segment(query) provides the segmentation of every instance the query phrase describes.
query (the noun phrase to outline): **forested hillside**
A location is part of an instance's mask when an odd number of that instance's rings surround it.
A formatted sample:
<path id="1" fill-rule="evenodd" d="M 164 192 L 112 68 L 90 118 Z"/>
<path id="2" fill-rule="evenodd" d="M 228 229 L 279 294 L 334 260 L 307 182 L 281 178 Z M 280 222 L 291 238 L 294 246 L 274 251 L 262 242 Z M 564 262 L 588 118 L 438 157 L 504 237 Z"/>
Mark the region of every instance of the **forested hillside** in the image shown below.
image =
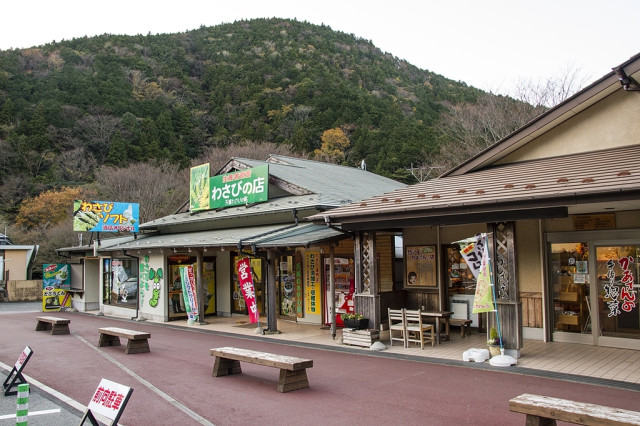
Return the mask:
<path id="1" fill-rule="evenodd" d="M 6 188 L 8 176 L 26 197 L 46 189 L 92 181 L 95 168 L 103 164 L 118 166 L 164 158 L 185 167 L 207 147 L 223 147 L 243 141 L 287 143 L 294 151 L 311 153 L 321 147 L 321 135 L 327 130 L 340 127 L 350 141 L 343 160 L 348 164 L 359 164 L 364 158 L 370 170 L 390 177 L 433 152 L 438 142 L 433 129 L 446 102 L 474 101 L 482 92 L 412 65 L 378 49 L 371 42 L 321 26 L 284 19 L 257 19 L 195 30 L 178 34 L 126 36 L 110 35 L 80 38 L 27 49 L 0 51 L 0 141 L 3 154 L 0 164 L 0 183 L 13 194 L 16 188 Z"/>

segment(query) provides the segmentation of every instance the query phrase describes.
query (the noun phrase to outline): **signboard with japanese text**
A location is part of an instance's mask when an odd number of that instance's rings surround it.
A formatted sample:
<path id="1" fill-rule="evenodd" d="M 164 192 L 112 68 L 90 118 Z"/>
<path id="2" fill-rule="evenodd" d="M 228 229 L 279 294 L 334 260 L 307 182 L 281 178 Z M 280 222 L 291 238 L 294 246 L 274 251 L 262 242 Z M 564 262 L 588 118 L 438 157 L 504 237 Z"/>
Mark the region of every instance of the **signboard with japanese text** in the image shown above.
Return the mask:
<path id="1" fill-rule="evenodd" d="M 69 291 L 71 280 L 70 268 L 70 264 L 43 264 L 42 308 L 43 312 L 59 311 L 63 309 L 71 306 L 71 299 Z"/>
<path id="2" fill-rule="evenodd" d="M 117 424 L 117 420 L 120 418 L 129 399 L 134 389 L 128 387 L 103 378 L 93 395 L 87 407 L 92 413 L 96 413 L 106 417 L 109 419 L 114 420 L 113 424 Z"/>
<path id="3" fill-rule="evenodd" d="M 192 167 L 190 170 L 190 211 L 193 212 L 210 209 L 210 166 L 208 162 L 207 164 Z"/>
<path id="4" fill-rule="evenodd" d="M 125 203 L 102 201 L 94 201 L 74 200 L 74 206 L 73 231 L 80 232 L 130 232 L 137 233 L 139 229 L 139 204 L 135 203 Z"/>
<path id="5" fill-rule="evenodd" d="M 303 270 L 302 259 L 300 253 L 296 253 L 295 262 L 295 284 L 296 306 L 296 316 L 302 319 L 303 315 Z"/>
<path id="6" fill-rule="evenodd" d="M 305 304 L 305 310 L 306 314 L 321 314 L 321 297 L 321 268 L 322 266 L 320 253 L 315 251 L 305 252 L 305 278 L 304 282 Z"/>
<path id="7" fill-rule="evenodd" d="M 28 346 L 27 345 L 20 355 L 14 365 L 16 371 L 21 372 L 32 353 L 32 349 Z"/>
<path id="8" fill-rule="evenodd" d="M 268 165 L 234 172 L 223 175 L 218 175 L 211 177 L 210 182 L 211 199 L 210 200 L 210 208 L 212 209 L 257 203 L 268 201 Z"/>
<path id="9" fill-rule="evenodd" d="M 406 285 L 409 287 L 416 287 L 420 286 L 433 287 L 437 287 L 436 270 L 436 250 L 435 246 L 408 246 L 406 249 L 406 264 L 407 278 Z"/>
<path id="10" fill-rule="evenodd" d="M 49 287 L 68 290 L 71 286 L 71 281 L 70 264 L 43 264 L 43 288 Z"/>
<path id="11" fill-rule="evenodd" d="M 238 270 L 238 278 L 243 297 L 244 298 L 250 320 L 250 323 L 255 323 L 259 322 L 259 314 L 256 300 L 255 289 L 253 281 L 253 276 L 251 272 L 251 263 L 249 258 L 243 258 L 237 262 Z"/>

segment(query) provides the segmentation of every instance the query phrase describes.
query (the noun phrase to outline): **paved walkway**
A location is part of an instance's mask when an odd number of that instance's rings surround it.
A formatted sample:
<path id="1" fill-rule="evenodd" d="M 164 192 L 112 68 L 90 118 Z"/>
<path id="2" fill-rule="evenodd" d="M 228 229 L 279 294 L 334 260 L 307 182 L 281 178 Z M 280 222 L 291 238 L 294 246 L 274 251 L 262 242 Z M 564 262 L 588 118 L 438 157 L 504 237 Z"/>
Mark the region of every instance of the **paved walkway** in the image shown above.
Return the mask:
<path id="1" fill-rule="evenodd" d="M 472 347 L 485 347 L 485 336 L 477 333 L 462 339 L 456 329 L 452 335 L 452 341 L 433 347 L 407 349 L 395 346 L 379 351 L 340 344 L 340 330 L 334 341 L 329 329 L 279 320 L 280 334 L 255 334 L 256 326 L 248 323 L 244 316 L 206 318 L 207 325 L 189 325 L 184 321 L 163 323 L 97 316 L 92 313 L 54 313 L 71 320 L 71 335 L 56 335 L 35 331 L 35 319 L 41 312 L 3 312 L 0 305 L 3 344 L 0 348 L 0 370 L 9 370 L 26 344 L 35 352 L 25 371 L 28 381 L 38 388 L 52 390 L 50 398 L 73 418 L 78 418 L 102 377 L 134 388 L 134 394 L 122 420 L 124 425 L 212 425 L 260 423 L 264 425 L 290 423 L 301 425 L 429 424 L 523 424 L 524 416 L 509 412 L 507 401 L 521 393 L 530 392 L 636 410 L 640 386 L 630 373 L 623 376 L 613 370 L 626 366 L 630 372 L 638 363 L 636 351 L 631 351 L 562 344 L 540 344 L 547 352 L 537 350 L 537 342 L 527 341 L 518 365 L 504 368 L 461 361 L 462 351 Z M 310 388 L 283 394 L 276 392 L 277 370 L 251 365 L 243 366 L 243 375 L 215 378 L 211 377 L 213 361 L 208 349 L 220 346 L 235 346 L 314 359 L 314 367 L 309 370 Z M 131 328 L 151 333 L 151 353 L 126 355 L 122 347 L 97 347 L 97 329 L 104 326 Z M 607 372 L 595 378 L 572 368 L 571 360 L 585 359 L 596 355 Z M 549 362 L 549 351 L 557 358 L 555 363 Z M 4 398 L 3 403 L 11 410 L 11 401 Z M 16 424 L 0 420 L 0 425 Z M 49 425 L 70 423 L 51 421 Z"/>
<path id="2" fill-rule="evenodd" d="M 526 374 L 592 383 L 607 384 L 640 391 L 640 351 L 635 350 L 600 347 L 577 344 L 563 343 L 526 339 L 517 366 L 504 368 L 516 372 L 522 371 Z M 342 344 L 342 330 L 338 328 L 335 341 L 331 335 L 331 331 L 325 327 L 279 320 L 278 325 L 279 334 L 270 334 L 258 337 L 265 340 L 283 341 L 312 346 L 320 345 L 328 349 L 383 356 L 438 362 L 452 365 L 469 364 L 462 361 L 463 352 L 471 348 L 486 348 L 486 337 L 484 333 L 472 332 L 470 337 L 461 338 L 458 328 L 452 327 L 451 339 L 433 347 L 427 345 L 423 351 L 418 345 L 407 348 L 398 345 L 390 346 L 388 331 L 381 332 L 381 340 L 387 348 L 379 353 L 370 349 Z M 184 320 L 168 322 L 165 326 L 206 330 L 239 335 L 257 337 L 255 324 L 248 324 L 245 315 L 231 317 L 205 317 L 206 325 L 190 325 Z"/>

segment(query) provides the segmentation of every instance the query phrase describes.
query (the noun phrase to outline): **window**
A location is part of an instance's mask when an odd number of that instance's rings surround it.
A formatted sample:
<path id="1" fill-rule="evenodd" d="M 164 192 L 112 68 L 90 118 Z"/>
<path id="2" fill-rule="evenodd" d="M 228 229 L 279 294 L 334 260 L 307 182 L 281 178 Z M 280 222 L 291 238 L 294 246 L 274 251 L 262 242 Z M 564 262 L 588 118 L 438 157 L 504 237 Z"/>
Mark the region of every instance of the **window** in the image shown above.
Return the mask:
<path id="1" fill-rule="evenodd" d="M 103 278 L 103 304 L 123 306 L 124 307 L 135 308 L 137 304 L 138 292 L 138 259 L 125 258 L 127 259 L 104 259 Z"/>

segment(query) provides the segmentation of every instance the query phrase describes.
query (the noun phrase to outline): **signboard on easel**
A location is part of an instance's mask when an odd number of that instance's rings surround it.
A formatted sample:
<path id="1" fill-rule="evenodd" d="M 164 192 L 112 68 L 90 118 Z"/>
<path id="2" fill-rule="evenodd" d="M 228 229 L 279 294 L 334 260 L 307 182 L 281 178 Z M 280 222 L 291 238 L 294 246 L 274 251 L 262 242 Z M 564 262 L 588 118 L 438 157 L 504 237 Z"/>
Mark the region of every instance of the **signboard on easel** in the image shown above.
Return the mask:
<path id="1" fill-rule="evenodd" d="M 3 384 L 4 396 L 17 395 L 17 387 L 18 385 L 27 383 L 26 379 L 23 377 L 22 372 L 33 353 L 33 350 L 27 345 L 18 358 L 11 371 Z"/>
<path id="2" fill-rule="evenodd" d="M 84 424 L 85 420 L 89 420 L 93 426 L 100 426 L 93 413 L 98 414 L 112 420 L 111 425 L 117 425 L 120 418 L 123 413 L 127 403 L 131 396 L 133 389 L 128 387 L 103 378 L 87 406 L 87 409 L 79 425 Z"/>

